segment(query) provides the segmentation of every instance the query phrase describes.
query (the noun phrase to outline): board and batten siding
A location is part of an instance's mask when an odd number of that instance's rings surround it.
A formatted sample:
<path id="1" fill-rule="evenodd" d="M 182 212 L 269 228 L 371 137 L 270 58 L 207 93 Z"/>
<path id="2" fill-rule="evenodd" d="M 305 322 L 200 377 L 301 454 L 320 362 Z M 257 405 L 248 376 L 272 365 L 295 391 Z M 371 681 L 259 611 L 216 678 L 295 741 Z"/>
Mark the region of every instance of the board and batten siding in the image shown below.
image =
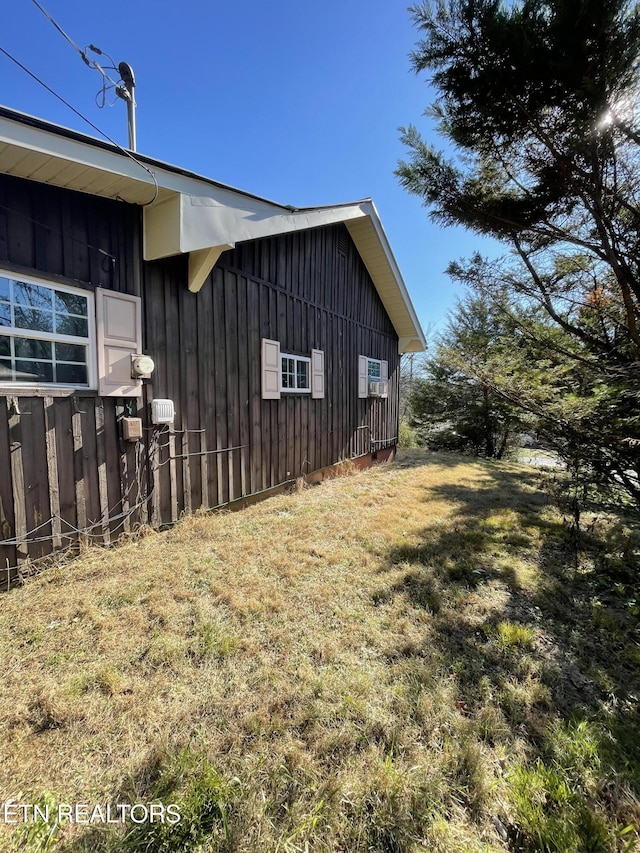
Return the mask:
<path id="1" fill-rule="evenodd" d="M 176 520 L 181 512 L 220 505 L 249 496 L 333 464 L 391 446 L 397 443 L 399 340 L 364 265 L 344 226 L 335 225 L 242 244 L 224 254 L 197 295 L 187 291 L 187 260 L 181 257 L 148 263 L 145 268 L 145 322 L 149 353 L 157 364 L 149 392 L 175 401 L 174 434 L 161 429 L 155 476 L 152 516 L 162 523 Z M 325 365 L 325 396 L 314 400 L 310 394 L 283 394 L 279 400 L 262 399 L 261 355 L 263 338 L 279 341 L 281 352 L 310 357 L 312 349 L 323 350 Z M 361 354 L 389 362 L 389 394 L 387 399 L 358 399 L 358 358 Z"/>
<path id="2" fill-rule="evenodd" d="M 396 444 L 398 409 L 398 339 L 365 267 L 344 225 L 329 226 L 242 244 L 224 254 L 197 295 L 187 289 L 187 258 L 182 256 L 146 263 L 141 260 L 141 208 L 11 177 L 0 177 L 0 266 L 12 272 L 93 290 L 97 287 L 142 297 L 144 352 L 152 356 L 157 367 L 139 399 L 101 397 L 95 392 L 38 391 L 32 394 L 0 392 L 0 541 L 0 581 L 7 569 L 44 556 L 77 540 L 76 530 L 87 530 L 81 540 L 107 543 L 142 523 L 163 526 L 200 507 L 213 508 L 266 490 L 326 466 Z M 282 351 L 309 357 L 313 348 L 324 352 L 325 394 L 322 400 L 299 394 L 284 395 L 278 400 L 261 399 L 261 339 L 278 340 Z M 358 358 L 361 354 L 389 362 L 389 399 L 358 399 Z M 153 398 L 172 398 L 177 410 L 173 428 L 151 426 L 149 404 Z M 136 444 L 122 441 L 119 422 L 125 414 L 143 417 L 144 439 Z"/>
<path id="3" fill-rule="evenodd" d="M 147 489 L 145 464 L 140 448 L 121 442 L 118 421 L 124 413 L 123 399 L 98 397 L 96 392 L 43 392 L 15 395 L 5 388 L 0 393 L 0 540 L 15 540 L 20 544 L 0 545 L 0 581 L 7 579 L 3 570 L 43 556 L 78 539 L 76 529 L 90 529 L 84 540 L 108 542 L 146 519 L 146 503 L 131 512 Z M 16 276 L 37 275 L 53 284 L 60 283 L 91 290 L 98 287 L 140 296 L 142 268 L 140 250 L 141 216 L 138 206 L 99 198 L 9 176 L 0 176 L 0 266 Z M 29 543 L 22 543 L 28 533 Z"/>

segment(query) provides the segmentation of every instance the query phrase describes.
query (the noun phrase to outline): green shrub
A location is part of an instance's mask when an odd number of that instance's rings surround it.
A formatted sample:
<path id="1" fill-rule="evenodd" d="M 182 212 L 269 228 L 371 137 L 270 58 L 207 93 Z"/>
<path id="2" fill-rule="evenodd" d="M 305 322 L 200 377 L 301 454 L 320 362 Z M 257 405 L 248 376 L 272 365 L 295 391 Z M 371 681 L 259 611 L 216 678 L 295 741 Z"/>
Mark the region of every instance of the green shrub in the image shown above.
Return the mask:
<path id="1" fill-rule="evenodd" d="M 399 424 L 398 442 L 398 446 L 405 449 L 417 448 L 419 445 L 417 431 L 405 422 Z"/>

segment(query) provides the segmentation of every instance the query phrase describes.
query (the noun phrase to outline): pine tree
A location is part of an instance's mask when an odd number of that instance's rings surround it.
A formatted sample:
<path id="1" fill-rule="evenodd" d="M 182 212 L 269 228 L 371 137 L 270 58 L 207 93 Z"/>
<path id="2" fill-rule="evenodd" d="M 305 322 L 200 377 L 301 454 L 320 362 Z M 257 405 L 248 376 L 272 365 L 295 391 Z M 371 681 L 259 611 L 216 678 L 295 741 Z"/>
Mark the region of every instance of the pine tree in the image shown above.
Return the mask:
<path id="1" fill-rule="evenodd" d="M 541 416 L 559 447 L 582 453 L 597 475 L 622 483 L 640 504 L 640 440 L 638 394 L 640 373 L 640 132 L 636 127 L 639 98 L 640 17 L 637 5 L 601 0 L 546 2 L 535 0 L 507 4 L 486 0 L 454 0 L 413 6 L 412 15 L 423 36 L 411 57 L 416 72 L 429 71 L 438 96 L 430 111 L 456 154 L 451 160 L 423 140 L 415 126 L 402 131 L 410 155 L 397 172 L 404 187 L 422 198 L 440 224 L 459 224 L 502 241 L 509 253 L 502 264 L 487 265 L 478 257 L 451 266 L 450 273 L 471 286 L 490 309 L 512 319 L 514 344 L 500 363 L 485 363 L 486 379 L 498 393 Z"/>
<path id="2" fill-rule="evenodd" d="M 491 458 L 502 459 L 511 448 L 519 433 L 528 427 L 521 409 L 496 391 L 487 367 L 501 357 L 508 331 L 501 315 L 491 313 L 484 302 L 477 298 L 469 297 L 459 302 L 449 318 L 447 329 L 440 337 L 433 357 L 426 360 L 423 377 L 417 380 L 410 396 L 411 426 L 417 429 L 422 442 L 432 449 L 446 449 Z"/>

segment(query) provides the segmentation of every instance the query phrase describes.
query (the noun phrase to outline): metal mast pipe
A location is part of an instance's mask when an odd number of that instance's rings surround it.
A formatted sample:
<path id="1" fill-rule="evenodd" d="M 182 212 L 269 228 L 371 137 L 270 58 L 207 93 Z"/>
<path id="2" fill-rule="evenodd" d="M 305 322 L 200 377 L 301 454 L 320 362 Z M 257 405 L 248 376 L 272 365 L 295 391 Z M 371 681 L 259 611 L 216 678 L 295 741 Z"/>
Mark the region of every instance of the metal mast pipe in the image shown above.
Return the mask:
<path id="1" fill-rule="evenodd" d="M 134 92 L 135 86 L 135 80 L 132 68 L 127 62 L 120 62 L 118 68 L 123 84 L 122 91 L 116 90 L 127 102 L 129 150 L 136 151 L 136 120 L 135 111 L 136 105 Z"/>
<path id="2" fill-rule="evenodd" d="M 135 111 L 136 105 L 133 92 L 131 90 L 129 99 L 127 101 L 128 124 L 128 128 L 129 150 L 136 152 L 136 120 Z"/>

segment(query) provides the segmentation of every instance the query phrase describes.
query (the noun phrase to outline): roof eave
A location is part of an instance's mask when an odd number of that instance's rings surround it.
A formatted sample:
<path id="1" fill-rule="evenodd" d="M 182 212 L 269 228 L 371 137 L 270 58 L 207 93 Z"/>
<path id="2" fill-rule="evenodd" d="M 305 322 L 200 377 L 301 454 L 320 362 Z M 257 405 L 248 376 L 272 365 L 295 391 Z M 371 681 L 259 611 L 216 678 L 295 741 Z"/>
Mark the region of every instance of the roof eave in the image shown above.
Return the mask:
<path id="1" fill-rule="evenodd" d="M 222 252 L 239 242 L 339 223 L 346 225 L 378 292 L 397 333 L 401 353 L 426 349 L 426 340 L 376 209 L 371 199 L 337 205 L 299 208 L 279 204 L 147 157 L 0 106 L 0 171 L 7 174 L 139 205 L 144 208 L 144 258 L 150 260 L 182 253 L 189 254 L 189 288 L 197 292 Z"/>

